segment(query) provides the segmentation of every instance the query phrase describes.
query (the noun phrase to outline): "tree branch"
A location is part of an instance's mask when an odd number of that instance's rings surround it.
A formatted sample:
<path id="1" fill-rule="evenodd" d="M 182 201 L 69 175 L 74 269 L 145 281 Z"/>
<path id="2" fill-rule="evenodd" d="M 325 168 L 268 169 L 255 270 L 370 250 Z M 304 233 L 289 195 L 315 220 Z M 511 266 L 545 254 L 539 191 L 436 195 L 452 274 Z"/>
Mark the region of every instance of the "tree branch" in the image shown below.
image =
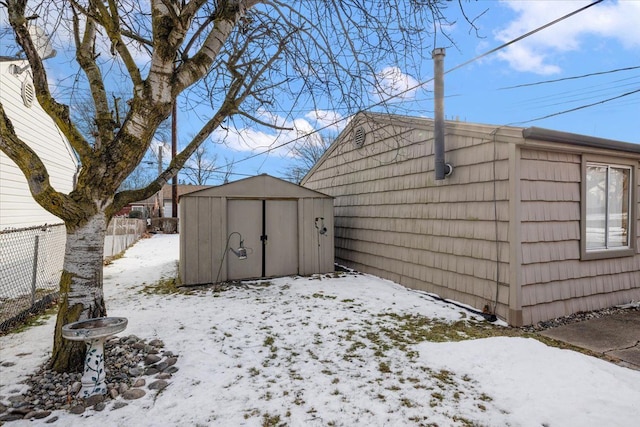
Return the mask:
<path id="1" fill-rule="evenodd" d="M 91 157 L 91 147 L 71 120 L 68 106 L 57 102 L 51 95 L 43 63 L 30 36 L 25 15 L 26 0 L 7 0 L 7 6 L 10 24 L 16 36 L 16 40 L 25 53 L 30 66 L 37 99 L 40 105 L 54 121 L 69 141 L 74 150 L 78 153 L 83 162 Z"/>
<path id="2" fill-rule="evenodd" d="M 55 215 L 64 220 L 70 218 L 69 212 L 76 211 L 80 208 L 72 198 L 62 193 L 57 192 L 51 185 L 48 173 L 45 166 L 37 154 L 23 141 L 17 136 L 10 119 L 6 114 L 2 103 L 0 103 L 0 150 L 6 154 L 18 167 L 22 171 L 27 181 L 31 193 L 35 200 L 45 209 Z"/>

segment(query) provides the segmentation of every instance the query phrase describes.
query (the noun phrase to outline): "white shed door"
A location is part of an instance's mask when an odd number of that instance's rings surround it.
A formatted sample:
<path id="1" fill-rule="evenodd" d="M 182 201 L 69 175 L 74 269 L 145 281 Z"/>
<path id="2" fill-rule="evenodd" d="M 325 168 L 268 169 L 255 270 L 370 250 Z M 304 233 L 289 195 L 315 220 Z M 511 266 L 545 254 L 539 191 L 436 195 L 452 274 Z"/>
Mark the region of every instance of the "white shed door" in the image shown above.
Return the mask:
<path id="1" fill-rule="evenodd" d="M 227 205 L 228 233 L 237 232 L 241 234 L 248 252 L 247 260 L 240 260 L 231 252 L 227 252 L 227 280 L 237 280 L 251 278 L 292 275 L 298 273 L 298 205 L 297 200 L 229 200 Z M 231 237 L 229 245 L 236 250 L 240 237 L 236 234 Z"/>
<path id="2" fill-rule="evenodd" d="M 244 260 L 240 260 L 229 250 L 226 255 L 227 263 L 227 280 L 236 280 L 261 277 L 262 269 L 262 245 L 260 238 L 262 231 L 262 200 L 229 200 L 227 206 L 227 211 L 228 236 L 232 233 L 237 232 L 241 234 L 249 256 Z M 237 249 L 239 244 L 239 236 L 235 234 L 230 237 L 229 247 Z"/>
<path id="3" fill-rule="evenodd" d="M 298 273 L 298 205 L 297 200 L 266 200 L 266 230 L 267 240 L 265 258 L 265 269 L 266 277 L 292 275 Z"/>

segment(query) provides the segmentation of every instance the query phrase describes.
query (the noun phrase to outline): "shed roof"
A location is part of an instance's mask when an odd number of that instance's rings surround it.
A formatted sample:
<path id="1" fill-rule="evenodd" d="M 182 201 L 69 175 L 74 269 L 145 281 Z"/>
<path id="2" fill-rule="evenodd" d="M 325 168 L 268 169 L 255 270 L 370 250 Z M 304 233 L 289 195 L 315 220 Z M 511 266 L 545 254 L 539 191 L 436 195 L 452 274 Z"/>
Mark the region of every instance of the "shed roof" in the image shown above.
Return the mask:
<path id="1" fill-rule="evenodd" d="M 262 174 L 229 183 L 192 192 L 181 196 L 181 197 L 228 197 L 269 199 L 270 198 L 332 198 L 331 196 L 318 192 L 266 174 Z"/>

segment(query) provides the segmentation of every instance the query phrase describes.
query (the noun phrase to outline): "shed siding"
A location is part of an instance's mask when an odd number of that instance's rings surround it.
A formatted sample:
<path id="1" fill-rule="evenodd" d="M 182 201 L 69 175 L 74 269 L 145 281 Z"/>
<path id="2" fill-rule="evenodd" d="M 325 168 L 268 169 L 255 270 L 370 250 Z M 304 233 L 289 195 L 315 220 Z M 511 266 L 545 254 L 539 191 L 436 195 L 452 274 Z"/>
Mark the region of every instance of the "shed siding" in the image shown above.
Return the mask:
<path id="1" fill-rule="evenodd" d="M 521 154 L 521 191 L 522 215 L 521 220 L 522 292 L 523 322 L 529 324 L 580 311 L 586 311 L 603 308 L 637 299 L 640 286 L 640 256 L 598 260 L 580 261 L 580 233 L 581 155 L 528 149 L 522 149 Z M 636 178 L 636 184 L 640 192 L 640 181 Z"/>
<path id="2" fill-rule="evenodd" d="M 209 284 L 219 281 L 249 279 L 263 276 L 267 277 L 294 274 L 307 275 L 334 271 L 334 246 L 333 199 L 326 195 L 264 174 L 220 186 L 208 188 L 184 195 L 180 199 L 179 209 L 181 213 L 180 230 L 181 236 L 179 273 L 183 285 Z M 240 236 L 234 233 L 240 233 L 248 252 L 248 258 L 240 260 L 228 252 L 228 247 L 238 247 Z M 266 220 L 267 247 L 263 246 L 261 239 L 262 233 L 263 206 Z M 321 235 L 316 225 L 316 217 L 320 228 L 323 222 L 328 231 Z M 263 267 L 263 251 L 266 247 Z"/>
<path id="3" fill-rule="evenodd" d="M 29 77 L 29 71 L 25 70 L 18 77 L 9 72 L 10 62 L 0 62 L 0 95 L 2 104 L 15 129 L 17 135 L 37 153 L 47 169 L 52 186 L 57 190 L 66 193 L 73 190 L 73 179 L 77 166 L 77 161 L 68 144 L 51 119 L 35 100 L 30 108 L 24 105 L 21 94 L 22 82 Z M 26 180 L 18 167 L 4 153 L 0 152 L 0 230 L 8 228 L 18 228 L 41 225 L 45 223 L 62 223 L 60 219 L 43 209 L 32 197 Z"/>
<path id="4" fill-rule="evenodd" d="M 498 294 L 497 314 L 507 317 L 509 292 L 506 285 L 501 285 L 497 293 L 496 282 L 505 283 L 509 275 L 508 210 L 509 173 L 507 144 L 498 137 L 496 143 L 491 132 L 494 128 L 482 127 L 481 132 L 469 132 L 449 122 L 446 133 L 446 160 L 456 166 L 454 173 L 444 181 L 434 181 L 433 130 L 428 120 L 408 123 L 384 121 L 352 123 L 352 129 L 363 125 L 367 131 L 364 147 L 358 149 L 351 143 L 349 130 L 345 131 L 332 150 L 302 184 L 307 187 L 335 197 L 336 260 L 344 265 L 389 279 L 413 288 L 431 292 L 481 308 L 486 304 L 492 308 Z"/>
<path id="5" fill-rule="evenodd" d="M 224 237 L 226 230 L 225 216 L 220 213 L 226 212 L 226 201 L 222 198 L 192 198 L 186 197 L 181 199 L 180 208 L 182 213 L 188 212 L 190 221 L 180 221 L 181 229 L 181 241 L 187 244 L 180 244 L 180 260 L 179 269 L 182 282 L 188 284 L 211 283 L 211 277 L 216 277 L 220 266 L 220 257 L 214 258 L 211 249 L 212 246 L 224 248 L 226 244 Z"/>

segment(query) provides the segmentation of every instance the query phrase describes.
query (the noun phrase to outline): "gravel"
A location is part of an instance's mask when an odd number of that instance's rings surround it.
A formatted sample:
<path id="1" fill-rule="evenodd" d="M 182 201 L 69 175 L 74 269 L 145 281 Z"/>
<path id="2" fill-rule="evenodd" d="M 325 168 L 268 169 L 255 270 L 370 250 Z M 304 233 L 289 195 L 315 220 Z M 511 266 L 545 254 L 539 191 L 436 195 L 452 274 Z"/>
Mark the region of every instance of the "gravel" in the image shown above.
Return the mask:
<path id="1" fill-rule="evenodd" d="M 114 337 L 105 342 L 105 363 L 107 390 L 107 395 L 95 395 L 85 399 L 75 397 L 81 386 L 81 373 L 58 373 L 47 368 L 46 364 L 24 381 L 30 388 L 23 394 L 15 394 L 7 396 L 0 396 L 0 423 L 23 419 L 43 419 L 49 417 L 46 423 L 54 423 L 59 418 L 50 416 L 54 410 L 66 410 L 75 414 L 81 414 L 88 410 L 102 411 L 106 409 L 115 410 L 127 405 L 127 400 L 138 399 L 149 393 L 158 393 L 169 385 L 171 376 L 180 369 L 176 366 L 178 359 L 178 355 L 163 349 L 164 345 L 161 340 L 155 339 L 148 342 L 133 335 L 122 337 Z"/>
<path id="2" fill-rule="evenodd" d="M 536 324 L 522 327 L 520 328 L 527 332 L 537 332 L 560 326 L 566 325 L 592 319 L 604 317 L 624 312 L 633 311 L 640 311 L 640 302 L 631 302 L 633 303 L 586 312 L 579 312 L 571 315 L 540 322 Z"/>

